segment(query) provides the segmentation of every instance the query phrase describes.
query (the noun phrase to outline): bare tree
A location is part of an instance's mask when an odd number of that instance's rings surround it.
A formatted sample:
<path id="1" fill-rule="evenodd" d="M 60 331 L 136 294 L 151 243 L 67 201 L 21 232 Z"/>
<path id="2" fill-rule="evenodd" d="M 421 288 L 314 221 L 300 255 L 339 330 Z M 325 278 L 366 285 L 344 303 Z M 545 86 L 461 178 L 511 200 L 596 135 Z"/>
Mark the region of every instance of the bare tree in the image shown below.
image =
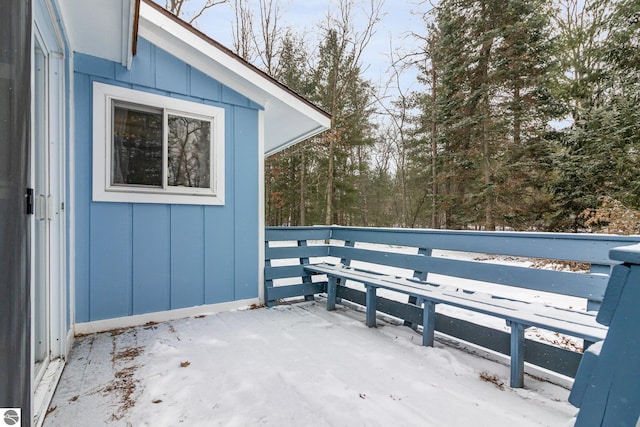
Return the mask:
<path id="1" fill-rule="evenodd" d="M 282 39 L 282 29 L 280 25 L 280 0 L 259 0 L 260 31 L 260 35 L 254 34 L 254 43 L 263 67 L 264 71 L 273 76 L 277 75 L 277 61 Z"/>
<path id="2" fill-rule="evenodd" d="M 165 9 L 187 21 L 189 24 L 193 24 L 196 20 L 202 16 L 204 12 L 216 5 L 224 4 L 229 2 L 229 0 L 206 0 L 205 3 L 195 7 L 192 11 L 188 12 L 182 8 L 188 3 L 190 3 L 194 0 L 165 0 Z"/>
<path id="3" fill-rule="evenodd" d="M 247 61 L 252 63 L 255 56 L 255 40 L 253 28 L 253 14 L 248 0 L 234 0 L 235 21 L 232 25 L 233 34 L 233 38 L 232 42 L 235 53 Z"/>
<path id="4" fill-rule="evenodd" d="M 331 224 L 333 216 L 333 208 L 335 197 L 335 150 L 340 138 L 340 132 L 336 125 L 340 113 L 338 106 L 354 79 L 358 79 L 361 66 L 361 58 L 375 31 L 375 27 L 382 17 L 382 7 L 384 3 L 382 0 L 368 0 L 367 5 L 364 28 L 360 31 L 354 27 L 353 9 L 354 5 L 354 0 L 340 0 L 336 15 L 328 14 L 326 28 L 327 33 L 334 31 L 337 37 L 337 58 L 348 59 L 346 65 L 339 60 L 333 62 L 333 70 L 329 70 L 329 74 L 334 77 L 329 79 L 329 86 L 327 92 L 331 94 L 331 99 L 327 106 L 332 115 L 331 131 L 325 134 L 328 145 L 328 173 L 326 197 L 326 211 L 325 224 Z M 346 66 L 347 70 L 338 70 L 342 66 Z M 342 74 L 341 78 L 337 78 L 338 74 Z"/>

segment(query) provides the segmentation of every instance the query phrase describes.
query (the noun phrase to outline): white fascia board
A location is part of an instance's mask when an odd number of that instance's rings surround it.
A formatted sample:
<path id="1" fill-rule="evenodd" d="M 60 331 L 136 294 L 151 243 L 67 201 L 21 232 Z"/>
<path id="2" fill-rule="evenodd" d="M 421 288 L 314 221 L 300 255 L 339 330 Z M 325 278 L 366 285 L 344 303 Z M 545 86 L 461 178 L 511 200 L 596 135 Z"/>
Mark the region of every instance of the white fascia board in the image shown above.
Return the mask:
<path id="1" fill-rule="evenodd" d="M 154 44 L 265 108 L 266 135 L 265 153 L 272 153 L 330 128 L 330 117 L 297 96 L 293 94 L 241 61 L 195 34 L 142 1 L 140 8 L 139 35 Z M 289 134 L 281 134 L 292 121 L 309 122 L 303 129 Z M 280 129 L 279 136 L 269 131 L 268 123 L 279 122 L 274 128 Z"/>

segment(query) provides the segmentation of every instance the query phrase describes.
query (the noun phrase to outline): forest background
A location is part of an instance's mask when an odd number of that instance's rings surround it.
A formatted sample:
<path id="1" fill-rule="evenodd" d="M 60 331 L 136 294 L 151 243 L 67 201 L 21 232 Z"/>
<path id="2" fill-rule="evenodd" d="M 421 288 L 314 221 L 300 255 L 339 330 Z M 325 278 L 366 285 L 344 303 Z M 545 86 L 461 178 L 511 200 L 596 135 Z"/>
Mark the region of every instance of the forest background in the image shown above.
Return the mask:
<path id="1" fill-rule="evenodd" d="M 382 0 L 339 0 L 331 2 L 312 33 L 284 24 L 281 0 L 155 0 L 195 26 L 204 14 L 214 14 L 217 7 L 233 7 L 232 51 L 332 114 L 331 130 L 267 158 L 265 169 L 266 224 L 291 226 L 320 224 L 489 230 L 588 231 L 624 234 L 640 234 L 640 3 L 636 0 L 445 0 L 413 3 L 412 12 L 423 21 L 422 30 L 403 34 L 414 41 L 411 50 L 390 46 L 385 77 L 376 83 L 365 77 L 367 48 L 388 5 Z M 402 85 L 408 74 L 418 85 Z"/>

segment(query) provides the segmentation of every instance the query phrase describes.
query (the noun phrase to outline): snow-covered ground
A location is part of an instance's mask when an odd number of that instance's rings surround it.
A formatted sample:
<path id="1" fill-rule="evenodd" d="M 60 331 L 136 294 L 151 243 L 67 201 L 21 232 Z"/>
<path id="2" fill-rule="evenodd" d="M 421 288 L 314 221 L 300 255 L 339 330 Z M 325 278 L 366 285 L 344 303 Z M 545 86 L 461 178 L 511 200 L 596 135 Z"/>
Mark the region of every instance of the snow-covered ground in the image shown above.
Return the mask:
<path id="1" fill-rule="evenodd" d="M 576 410 L 567 403 L 568 390 L 527 376 L 524 389 L 508 388 L 508 367 L 437 343 L 434 348 L 421 347 L 420 336 L 408 328 L 379 322 L 379 328 L 369 329 L 363 324 L 363 313 L 339 306 L 337 312 L 327 312 L 321 302 L 298 304 L 223 313 L 87 336 L 77 339 L 46 418 L 44 426 L 170 426 L 253 425 L 310 426 L 570 426 Z"/>

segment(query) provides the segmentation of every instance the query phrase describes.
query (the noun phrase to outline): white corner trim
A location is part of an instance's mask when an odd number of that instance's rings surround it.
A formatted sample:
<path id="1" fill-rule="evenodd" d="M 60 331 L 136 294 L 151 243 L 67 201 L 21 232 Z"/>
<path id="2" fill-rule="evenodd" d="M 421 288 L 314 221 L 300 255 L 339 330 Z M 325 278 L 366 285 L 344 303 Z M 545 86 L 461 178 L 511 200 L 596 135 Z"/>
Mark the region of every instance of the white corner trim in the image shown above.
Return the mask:
<path id="1" fill-rule="evenodd" d="M 69 289 L 68 296 L 67 307 L 69 311 L 69 332 L 73 338 L 73 325 L 75 321 L 76 293 L 76 196 L 75 139 L 75 89 L 74 74 L 71 69 L 67 74 L 69 93 L 69 105 L 68 154 L 68 184 L 69 192 L 65 207 L 68 212 L 68 248 L 65 268 L 68 268 L 68 285 Z M 69 63 L 73 65 L 74 57 L 74 53 L 69 48 Z M 72 347 L 72 341 L 67 340 L 68 344 L 66 349 L 68 355 Z"/>
<path id="2" fill-rule="evenodd" d="M 66 341 L 66 352 L 64 355 L 64 360 L 68 359 L 70 353 L 72 348 L 75 341 L 75 335 L 74 328 L 75 327 L 71 326 L 67 334 Z"/>
<path id="3" fill-rule="evenodd" d="M 122 57 L 121 64 L 129 70 L 131 69 L 133 57 L 132 46 L 133 46 L 134 26 L 136 7 L 136 0 L 125 0 L 122 4 L 122 20 L 123 30 L 121 52 Z"/>
<path id="4" fill-rule="evenodd" d="M 264 111 L 259 111 L 258 114 L 258 199 L 258 216 L 259 220 L 258 225 L 258 290 L 259 299 L 261 304 L 265 303 L 264 275 L 265 261 L 265 181 L 264 177 L 265 165 L 265 158 L 262 154 L 264 151 L 265 140 L 264 117 Z"/>
<path id="5" fill-rule="evenodd" d="M 102 332 L 116 329 L 140 326 L 150 322 L 163 322 L 191 317 L 198 315 L 207 315 L 247 308 L 252 305 L 261 303 L 258 298 L 249 299 L 243 300 L 178 309 L 117 318 L 83 323 L 77 323 L 74 328 L 76 336 Z"/>

